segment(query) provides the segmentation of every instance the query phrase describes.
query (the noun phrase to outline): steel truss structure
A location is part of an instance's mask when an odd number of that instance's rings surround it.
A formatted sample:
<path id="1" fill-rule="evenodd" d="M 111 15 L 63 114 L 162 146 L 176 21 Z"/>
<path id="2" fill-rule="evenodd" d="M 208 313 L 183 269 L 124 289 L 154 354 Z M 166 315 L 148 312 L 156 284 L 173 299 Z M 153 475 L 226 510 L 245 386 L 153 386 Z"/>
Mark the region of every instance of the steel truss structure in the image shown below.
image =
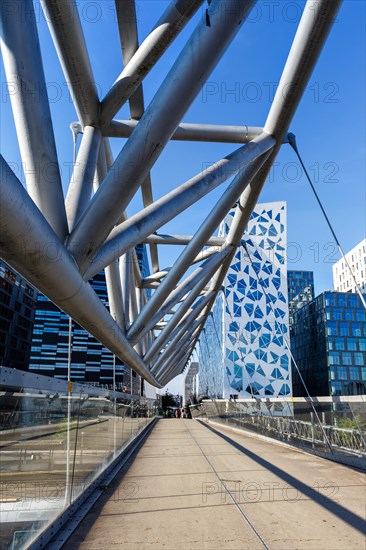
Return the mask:
<path id="1" fill-rule="evenodd" d="M 82 139 L 67 195 L 64 199 L 32 0 L 8 0 L 2 4 L 2 52 L 22 161 L 27 167 L 26 190 L 1 156 L 1 256 L 32 284 L 153 386 L 162 387 L 183 370 L 192 353 L 277 153 L 286 137 L 289 126 L 339 8 L 340 0 L 316 0 L 307 2 L 264 127 L 228 126 L 182 123 L 182 118 L 230 43 L 240 30 L 255 2 L 247 0 L 212 0 L 203 7 L 203 0 L 173 0 L 143 43 L 139 47 L 134 0 L 116 0 L 115 5 L 123 57 L 124 68 L 105 97 L 99 98 L 75 0 L 40 0 L 79 120 L 73 127 L 75 132 L 82 131 Z M 150 171 L 170 139 L 238 143 L 239 148 L 157 200 L 153 200 Z M 199 8 L 203 11 L 198 24 L 152 100 L 145 110 L 142 88 L 144 78 Z M 235 174 L 194 235 L 189 236 L 156 234 L 157 230 Z M 148 243 L 152 262 L 152 275 L 144 280 L 137 265 L 134 246 L 140 243 Z M 164 270 L 159 269 L 158 246 L 174 243 L 183 250 L 172 266 Z M 106 275 L 110 312 L 100 301 L 88 281 L 103 268 Z M 216 229 L 236 201 L 239 206 L 226 240 L 214 236 Z M 144 208 L 128 219 L 125 210 L 140 187 L 142 191 Z M 112 158 L 109 137 L 129 137 L 116 159 Z M 131 120 L 121 121 L 113 119 L 125 102 L 129 102 Z M 153 289 L 151 299 L 147 299 L 146 288 Z M 38 88 L 37 97 L 27 91 Z"/>

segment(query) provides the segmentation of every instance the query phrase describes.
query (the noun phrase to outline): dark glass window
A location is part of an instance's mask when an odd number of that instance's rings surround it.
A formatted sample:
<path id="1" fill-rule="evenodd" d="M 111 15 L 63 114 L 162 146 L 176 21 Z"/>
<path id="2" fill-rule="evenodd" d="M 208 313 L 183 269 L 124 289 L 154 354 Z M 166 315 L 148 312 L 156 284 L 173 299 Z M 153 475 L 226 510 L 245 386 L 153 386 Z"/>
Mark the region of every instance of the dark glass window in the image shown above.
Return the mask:
<path id="1" fill-rule="evenodd" d="M 342 310 L 339 308 L 333 308 L 333 319 L 336 320 L 342 320 Z M 353 318 L 349 319 L 352 320 L 352 319 Z"/>
<path id="2" fill-rule="evenodd" d="M 343 352 L 342 355 L 342 363 L 345 365 L 352 365 L 352 356 L 350 352 Z"/>
<path id="3" fill-rule="evenodd" d="M 332 336 L 331 335 L 335 336 L 338 334 L 337 331 L 337 326 L 336 322 L 332 321 L 328 321 L 327 324 L 327 332 L 328 336 Z M 348 329 L 348 324 L 347 326 L 347 331 Z M 348 335 L 348 332 L 347 333 Z"/>
<path id="4" fill-rule="evenodd" d="M 344 350 L 345 348 L 344 342 L 344 338 L 340 337 L 336 337 L 335 340 L 335 349 L 338 350 Z"/>
<path id="5" fill-rule="evenodd" d="M 340 328 L 339 328 L 341 337 L 342 336 L 348 336 L 349 334 L 349 327 L 347 322 L 341 322 L 340 324 Z"/>
<path id="6" fill-rule="evenodd" d="M 360 378 L 359 373 L 359 369 L 356 367 L 350 367 L 349 370 L 349 374 L 350 380 L 359 380 Z"/>
<path id="7" fill-rule="evenodd" d="M 366 314 L 365 310 L 356 310 L 356 321 L 365 321 L 366 319 Z"/>
<path id="8" fill-rule="evenodd" d="M 347 346 L 347 350 L 352 351 L 357 351 L 356 338 L 352 338 L 348 337 L 347 339 L 346 337 Z"/>
<path id="9" fill-rule="evenodd" d="M 361 366 L 365 366 L 365 364 L 363 354 L 362 352 L 357 352 L 354 354 L 355 364 Z"/>
<path id="10" fill-rule="evenodd" d="M 342 366 L 338 366 L 337 369 L 337 376 L 338 380 L 347 380 L 347 368 Z"/>
<path id="11" fill-rule="evenodd" d="M 344 312 L 344 319 L 349 321 L 353 321 L 354 319 L 354 310 L 350 309 L 345 309 Z"/>
<path id="12" fill-rule="evenodd" d="M 351 328 L 352 336 L 361 336 L 361 323 L 357 322 L 359 323 L 353 323 L 351 324 Z"/>

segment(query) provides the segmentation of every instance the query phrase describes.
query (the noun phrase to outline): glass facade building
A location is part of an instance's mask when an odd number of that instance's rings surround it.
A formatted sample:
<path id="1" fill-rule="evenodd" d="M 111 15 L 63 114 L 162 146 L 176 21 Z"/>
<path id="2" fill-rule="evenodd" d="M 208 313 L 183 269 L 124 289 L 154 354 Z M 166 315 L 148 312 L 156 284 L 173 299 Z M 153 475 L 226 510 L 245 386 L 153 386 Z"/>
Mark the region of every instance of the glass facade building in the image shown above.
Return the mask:
<path id="1" fill-rule="evenodd" d="M 351 293 L 325 292 L 296 312 L 294 318 L 293 335 L 291 339 L 291 349 L 295 360 L 310 394 L 314 396 L 337 395 L 355 395 L 366 394 L 366 312 L 358 295 Z M 296 369 L 293 364 L 293 387 L 295 396 L 304 396 L 305 392 Z"/>
<path id="2" fill-rule="evenodd" d="M 314 276 L 312 271 L 291 270 L 287 272 L 288 295 L 289 311 L 289 319 L 290 333 L 292 332 L 294 312 L 313 300 L 315 296 L 314 291 Z"/>
<path id="3" fill-rule="evenodd" d="M 24 370 L 28 368 L 29 362 L 33 327 L 35 314 L 37 295 L 36 290 L 32 287 L 14 270 L 6 263 L 0 259 L 0 362 L 2 366 Z"/>
<path id="4" fill-rule="evenodd" d="M 228 398 L 235 395 L 240 398 L 291 395 L 292 391 L 290 360 L 290 355 L 287 344 L 288 340 L 288 300 L 286 254 L 286 202 L 275 202 L 257 205 L 250 218 L 241 243 L 235 254 L 223 284 L 223 291 L 220 295 L 200 337 L 200 359 L 199 382 L 200 394 Z M 220 227 L 219 235 L 224 236 L 228 234 L 236 210 L 234 206 Z"/>

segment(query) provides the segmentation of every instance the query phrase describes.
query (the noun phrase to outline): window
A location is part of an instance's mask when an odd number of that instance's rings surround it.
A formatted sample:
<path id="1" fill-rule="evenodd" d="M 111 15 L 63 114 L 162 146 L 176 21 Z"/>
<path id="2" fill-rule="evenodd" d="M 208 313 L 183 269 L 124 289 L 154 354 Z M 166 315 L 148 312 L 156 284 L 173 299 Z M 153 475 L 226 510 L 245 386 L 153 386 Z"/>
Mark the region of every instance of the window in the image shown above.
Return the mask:
<path id="1" fill-rule="evenodd" d="M 337 376 L 338 380 L 347 380 L 347 368 L 342 366 L 338 366 L 337 369 Z"/>
<path id="2" fill-rule="evenodd" d="M 359 350 L 362 351 L 366 351 L 366 338 L 361 338 L 358 340 L 359 344 Z"/>
<path id="3" fill-rule="evenodd" d="M 361 336 L 361 325 L 358 321 L 358 323 L 353 323 L 351 324 L 351 328 L 352 336 Z"/>
<path id="4" fill-rule="evenodd" d="M 366 319 L 366 314 L 365 310 L 356 310 L 356 321 L 365 321 Z"/>
<path id="5" fill-rule="evenodd" d="M 339 294 L 337 299 L 338 301 L 338 306 L 346 307 L 344 306 L 348 305 L 346 303 L 346 296 L 343 294 Z"/>
<path id="6" fill-rule="evenodd" d="M 357 350 L 356 339 L 354 338 L 348 338 L 346 339 L 347 343 L 347 350 L 351 351 L 355 351 Z M 366 343 L 366 338 L 365 341 Z"/>
<path id="7" fill-rule="evenodd" d="M 340 335 L 343 336 L 348 336 L 349 334 L 349 327 L 347 322 L 341 322 L 340 325 Z"/>
<path id="8" fill-rule="evenodd" d="M 335 340 L 335 349 L 338 350 L 345 350 L 344 339 L 340 337 L 336 337 Z"/>
<path id="9" fill-rule="evenodd" d="M 330 336 L 336 336 L 337 334 L 337 326 L 336 322 L 330 321 L 328 321 L 327 324 L 327 335 Z M 348 324 L 347 326 L 347 331 L 348 329 Z M 348 331 L 347 334 L 348 336 Z"/>
<path id="10" fill-rule="evenodd" d="M 342 355 L 342 363 L 345 365 L 352 365 L 352 356 L 350 352 L 343 352 Z"/>
<path id="11" fill-rule="evenodd" d="M 358 297 L 355 295 L 349 295 L 349 306 L 352 307 L 358 307 Z"/>
<path id="12" fill-rule="evenodd" d="M 364 381 L 366 381 L 366 367 L 361 367 L 361 379 Z"/>
<path id="13" fill-rule="evenodd" d="M 362 352 L 357 352 L 354 354 L 355 364 L 355 365 L 364 366 L 365 366 L 364 355 Z"/>
<path id="14" fill-rule="evenodd" d="M 359 380 L 360 378 L 359 373 L 359 369 L 356 367 L 350 367 L 349 370 L 349 374 L 350 380 Z"/>
<path id="15" fill-rule="evenodd" d="M 332 382 L 331 387 L 331 391 L 332 395 L 340 395 L 341 393 L 341 382 Z"/>
<path id="16" fill-rule="evenodd" d="M 333 319 L 336 320 L 342 320 L 342 310 L 339 308 L 333 308 Z M 348 320 L 353 320 L 352 318 Z"/>
<path id="17" fill-rule="evenodd" d="M 329 365 L 332 365 L 339 364 L 340 360 L 339 359 L 339 353 L 337 352 L 332 351 L 330 352 L 329 353 Z"/>
<path id="18" fill-rule="evenodd" d="M 329 369 L 330 376 L 330 380 L 335 380 L 335 367 L 333 366 L 332 365 Z"/>
<path id="19" fill-rule="evenodd" d="M 354 319 L 354 311 L 351 309 L 345 309 L 344 312 L 344 319 L 349 321 L 353 321 Z"/>
<path id="20" fill-rule="evenodd" d="M 335 305 L 334 298 L 334 294 L 325 294 L 325 305 L 328 306 L 333 306 Z"/>

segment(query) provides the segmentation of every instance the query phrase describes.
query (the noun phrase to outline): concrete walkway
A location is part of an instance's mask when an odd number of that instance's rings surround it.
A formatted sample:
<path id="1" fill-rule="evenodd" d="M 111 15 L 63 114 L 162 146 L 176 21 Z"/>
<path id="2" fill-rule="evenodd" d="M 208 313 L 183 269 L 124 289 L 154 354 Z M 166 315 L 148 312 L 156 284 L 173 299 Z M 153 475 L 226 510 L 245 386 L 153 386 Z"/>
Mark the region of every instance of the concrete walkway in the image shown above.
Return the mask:
<path id="1" fill-rule="evenodd" d="M 204 550 L 285 549 L 348 550 L 365 549 L 365 525 L 366 497 L 365 476 L 359 472 L 332 462 L 251 437 L 220 429 L 221 435 L 193 420 L 165 419 L 159 421 L 131 464 L 117 478 L 82 522 L 64 547 L 68 550 L 83 549 L 87 550 L 111 548 L 130 550 Z"/>

